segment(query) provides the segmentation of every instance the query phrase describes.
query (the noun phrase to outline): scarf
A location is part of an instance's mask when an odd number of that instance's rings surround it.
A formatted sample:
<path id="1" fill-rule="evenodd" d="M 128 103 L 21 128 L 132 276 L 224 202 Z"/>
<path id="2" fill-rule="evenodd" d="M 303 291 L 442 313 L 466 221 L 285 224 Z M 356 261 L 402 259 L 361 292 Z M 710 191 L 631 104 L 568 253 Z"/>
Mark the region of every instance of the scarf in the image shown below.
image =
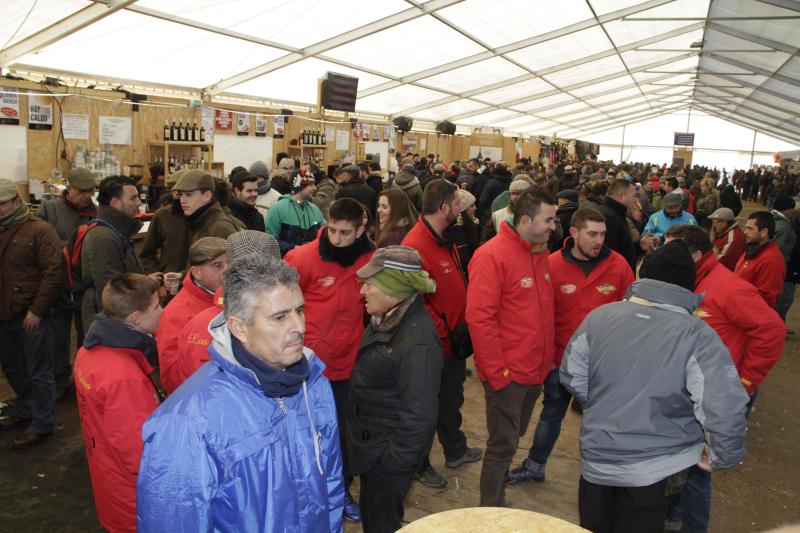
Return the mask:
<path id="1" fill-rule="evenodd" d="M 436 289 L 436 284 L 434 280 L 428 277 L 428 273 L 424 270 L 413 272 L 398 270 L 391 268 L 385 268 L 368 279 L 368 282 L 375 286 L 383 293 L 394 298 L 405 299 L 417 293 L 433 293 Z"/>
<path id="2" fill-rule="evenodd" d="M 748 260 L 758 254 L 760 250 L 771 241 L 767 241 L 762 243 L 756 244 L 746 244 L 745 249 L 745 255 Z"/>
<path id="3" fill-rule="evenodd" d="M 190 215 L 186 217 L 187 223 L 192 223 L 200 219 L 203 215 L 215 202 L 215 199 L 210 202 L 200 207 L 196 210 Z"/>
<path id="4" fill-rule="evenodd" d="M 331 244 L 328 237 L 327 229 L 324 229 L 320 236 L 318 249 L 321 257 L 324 261 L 335 262 L 344 267 L 352 266 L 360 256 L 374 249 L 374 246 L 368 237 L 366 231 L 349 246 L 341 247 L 337 247 Z"/>
<path id="5" fill-rule="evenodd" d="M 271 185 L 269 181 L 266 181 L 258 183 L 257 187 L 257 191 L 259 196 L 266 195 L 269 191 L 271 187 Z"/>
<path id="6" fill-rule="evenodd" d="M 294 395 L 299 391 L 309 374 L 309 364 L 304 354 L 296 364 L 282 370 L 270 366 L 250 353 L 235 336 L 231 335 L 231 342 L 234 358 L 244 367 L 254 372 L 261 388 L 266 395 L 272 397 L 282 397 Z"/>
<path id="7" fill-rule="evenodd" d="M 28 204 L 22 202 L 13 210 L 4 216 L 0 216 L 0 230 L 5 230 L 23 223 L 29 219 L 30 212 Z"/>

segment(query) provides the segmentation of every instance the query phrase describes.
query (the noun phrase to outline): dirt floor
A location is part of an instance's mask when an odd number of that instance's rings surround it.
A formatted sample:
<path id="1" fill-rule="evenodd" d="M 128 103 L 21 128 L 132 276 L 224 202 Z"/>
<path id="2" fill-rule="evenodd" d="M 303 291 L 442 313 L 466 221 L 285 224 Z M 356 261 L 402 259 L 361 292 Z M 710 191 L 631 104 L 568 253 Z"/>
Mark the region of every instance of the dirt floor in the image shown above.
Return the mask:
<path id="1" fill-rule="evenodd" d="M 748 457 L 744 463 L 731 471 L 714 473 L 712 519 L 710 531 L 724 533 L 763 531 L 782 525 L 800 522 L 800 426 L 797 422 L 800 404 L 796 389 L 800 376 L 800 305 L 795 305 L 790 316 L 789 325 L 799 330 L 797 335 L 789 337 L 781 360 L 760 389 L 755 408 L 749 420 Z M 0 532 L 102 532 L 96 517 L 75 402 L 70 398 L 57 405 L 55 436 L 40 447 L 22 451 L 10 450 L 9 445 L 16 432 L 0 432 Z M 577 523 L 577 489 L 580 466 L 578 443 L 580 417 L 570 411 L 564 423 L 563 431 L 547 466 L 547 478 L 544 483 L 507 487 L 507 498 L 514 507 L 544 513 Z M 449 479 L 446 489 L 433 490 L 414 483 L 406 501 L 406 520 L 411 521 L 435 512 L 478 505 L 480 462 L 455 470 L 445 469 L 441 449 L 436 442 L 431 458 L 433 465 Z M 464 428 L 471 446 L 485 447 L 486 430 L 482 387 L 475 377 L 469 377 L 465 385 Z M 532 426 L 521 440 L 514 466 L 523 460 L 531 442 Z M 13 395 L 0 375 L 0 400 L 8 401 Z M 360 525 L 348 523 L 346 529 L 349 533 L 361 531 Z"/>

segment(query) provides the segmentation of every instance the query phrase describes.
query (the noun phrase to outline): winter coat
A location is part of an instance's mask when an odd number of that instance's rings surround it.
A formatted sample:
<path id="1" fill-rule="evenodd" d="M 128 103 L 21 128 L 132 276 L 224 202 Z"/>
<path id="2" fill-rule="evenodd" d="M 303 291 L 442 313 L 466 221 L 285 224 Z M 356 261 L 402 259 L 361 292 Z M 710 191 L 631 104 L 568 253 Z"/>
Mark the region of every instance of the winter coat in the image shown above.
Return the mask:
<path id="1" fill-rule="evenodd" d="M 732 271 L 735 270 L 737 262 L 744 252 L 745 248 L 745 238 L 743 232 L 735 220 L 724 233 L 717 235 L 713 228 L 711 230 L 711 238 L 714 247 L 714 251 L 719 262 Z"/>
<path id="2" fill-rule="evenodd" d="M 560 366 L 564 351 L 572 335 L 589 312 L 605 304 L 621 300 L 634 280 L 633 274 L 626 261 L 621 255 L 607 247 L 603 247 L 596 263 L 587 277 L 571 253 L 575 241 L 570 237 L 566 241 L 563 248 L 549 255 L 549 268 L 554 295 L 555 309 L 555 366 Z"/>
<path id="3" fill-rule="evenodd" d="M 359 179 L 352 179 L 351 181 L 341 184 L 335 196 L 336 199 L 345 198 L 350 198 L 356 200 L 366 208 L 369 219 L 374 220 L 376 216 L 377 200 L 377 195 L 372 188 Z"/>
<path id="4" fill-rule="evenodd" d="M 741 381 L 748 393 L 753 393 L 782 355 L 786 330 L 786 326 L 776 311 L 767 306 L 757 289 L 719 263 L 712 252 L 708 252 L 697 264 L 696 284 L 695 293 L 704 295 L 704 299 L 695 313 L 716 331 L 728 349 L 739 374 Z"/>
<path id="5" fill-rule="evenodd" d="M 507 191 L 513 178 L 512 174 L 506 169 L 495 169 L 495 172 L 483 187 L 478 202 L 478 215 L 481 220 L 485 221 L 491 216 L 492 210 L 492 203 L 503 191 Z"/>
<path id="6" fill-rule="evenodd" d="M 211 335 L 209 331 L 209 323 L 223 312 L 223 304 L 224 300 L 222 287 L 219 287 L 213 298 L 212 306 L 205 309 L 192 316 L 181 330 L 178 336 L 176 348 L 175 363 L 170 372 L 170 377 L 175 391 L 184 381 L 210 359 L 208 348 L 211 342 Z"/>
<path id="7" fill-rule="evenodd" d="M 420 215 L 418 221 L 402 241 L 402 245 L 412 247 L 418 251 L 423 261 L 422 267 L 436 283 L 436 292 L 425 295 L 424 300 L 439 333 L 444 356 L 449 358 L 453 352 L 449 334 L 463 323 L 466 304 L 466 278 L 455 244 L 438 236 L 424 217 Z"/>
<path id="8" fill-rule="evenodd" d="M 230 334 L 221 315 L 209 325 L 214 341 L 210 348 L 211 360 L 189 378 L 145 423 L 142 431 L 144 447 L 137 485 L 137 523 L 140 533 L 219 531 L 298 532 L 341 532 L 344 497 L 342 467 L 335 405 L 330 385 L 322 375 L 324 365 L 311 350 L 303 349 L 310 366 L 308 377 L 298 394 L 280 398 L 266 397 L 253 371 L 240 366 L 233 355 Z"/>
<path id="9" fill-rule="evenodd" d="M 697 201 L 696 213 L 698 218 L 705 219 L 712 214 L 719 206 L 719 197 L 717 191 L 712 190 L 712 191 L 700 197 Z"/>
<path id="10" fill-rule="evenodd" d="M 383 189 L 383 178 L 379 172 L 370 172 L 368 176 L 365 181 L 366 184 L 374 190 L 377 198 L 380 194 Z"/>
<path id="11" fill-rule="evenodd" d="M 626 206 L 607 196 L 598 209 L 606 218 L 606 225 L 607 231 L 605 239 L 605 245 L 623 256 L 630 266 L 632 271 L 635 271 L 637 256 L 637 251 L 629 229 L 626 214 L 627 210 Z"/>
<path id="12" fill-rule="evenodd" d="M 188 232 L 188 243 L 189 247 L 202 237 L 219 237 L 224 239 L 241 229 L 234 220 L 232 215 L 226 213 L 217 201 L 215 200 L 205 206 L 200 208 L 191 215 L 186 217 Z"/>
<path id="13" fill-rule="evenodd" d="M 395 245 L 400 245 L 404 238 L 408 233 L 410 229 L 409 224 L 403 224 L 396 227 L 384 237 L 382 241 L 379 243 L 379 247 L 385 247 Z"/>
<path id="14" fill-rule="evenodd" d="M 797 241 L 797 237 L 792 222 L 781 213 L 772 209 L 771 213 L 775 224 L 774 241 L 783 255 L 786 263 L 788 264 Z"/>
<path id="15" fill-rule="evenodd" d="M 314 240 L 319 229 L 325 224 L 325 220 L 320 210 L 314 203 L 307 201 L 301 203 L 292 199 L 291 195 L 283 195 L 270 211 L 266 224 L 266 232 L 274 236 L 279 242 L 281 253 L 283 255 L 294 247 Z"/>
<path id="16" fill-rule="evenodd" d="M 503 221 L 498 235 L 477 249 L 469 266 L 470 283 L 467 290 L 466 318 L 474 349 L 475 365 L 478 377 L 495 391 L 499 391 L 512 382 L 522 385 L 541 385 L 553 367 L 554 355 L 554 304 L 547 252 L 532 253 L 530 243 L 519 236 L 509 223 Z"/>
<path id="17" fill-rule="evenodd" d="M 359 280 L 355 273 L 371 259 L 374 248 L 365 234 L 356 242 L 363 246 L 353 265 L 345 267 L 325 254 L 322 241 L 327 239 L 325 226 L 320 231 L 316 240 L 293 249 L 285 256 L 285 260 L 301 274 L 299 282 L 305 301 L 306 329 L 304 343 L 316 353 L 326 365 L 325 376 L 332 381 L 349 380 L 364 330 L 364 307 L 361 297 Z"/>
<path id="18" fill-rule="evenodd" d="M 259 194 L 256 203 L 256 207 L 266 222 L 269 210 L 277 201 L 280 197 L 281 193 L 271 187 L 266 194 Z"/>
<path id="19" fill-rule="evenodd" d="M 182 272 L 187 268 L 188 260 L 188 229 L 185 216 L 181 210 L 176 210 L 171 203 L 156 210 L 150 222 L 146 236 L 141 246 L 139 255 L 145 272 L 151 273 L 158 272 Z"/>
<path id="20" fill-rule="evenodd" d="M 427 456 L 430 450 L 437 422 L 438 398 L 443 360 L 437 331 L 419 296 L 413 296 L 405 301 L 378 325 L 373 321 L 366 330 L 351 377 L 347 409 L 347 434 L 350 475 L 360 475 L 376 467 L 391 474 L 413 473 Z"/>
<path id="21" fill-rule="evenodd" d="M 569 230 L 572 226 L 571 221 L 574 214 L 581 206 L 577 203 L 570 202 L 557 207 L 556 216 L 560 223 L 564 235 L 569 235 Z"/>
<path id="22" fill-rule="evenodd" d="M 144 271 L 130 238 L 137 233 L 142 226 L 141 222 L 109 206 L 99 205 L 96 217 L 108 223 L 115 229 L 99 224 L 86 233 L 81 251 L 81 268 L 83 281 L 87 288 L 82 296 L 81 309 L 84 332 L 87 332 L 93 321 L 96 314 L 102 310 L 101 297 L 105 284 L 120 273 L 143 273 Z"/>
<path id="23" fill-rule="evenodd" d="M 5 321 L 24 317 L 28 311 L 39 317 L 45 317 L 51 315 L 64 282 L 61 253 L 61 245 L 58 234 L 53 226 L 34 215 L 28 215 L 28 220 L 15 226 L 0 228 L 0 320 Z M 3 350 L 12 349 L 5 346 Z"/>
<path id="24" fill-rule="evenodd" d="M 643 233 L 649 233 L 658 237 L 663 240 L 665 234 L 668 229 L 674 225 L 697 225 L 697 222 L 693 215 L 687 211 L 683 210 L 675 217 L 669 217 L 663 209 L 650 216 L 647 223 L 644 228 Z"/>
<path id="25" fill-rule="evenodd" d="M 312 198 L 312 202 L 316 205 L 324 216 L 327 217 L 327 213 L 330 203 L 332 203 L 336 195 L 338 187 L 331 179 L 325 178 L 316 185 L 316 190 Z"/>
<path id="26" fill-rule="evenodd" d="M 784 257 L 777 245 L 770 241 L 754 250 L 746 249 L 744 254 L 740 257 L 735 269 L 735 273 L 756 287 L 761 295 L 769 306 L 774 309 L 776 308 L 778 297 L 782 289 L 786 274 L 786 265 Z"/>
<path id="27" fill-rule="evenodd" d="M 197 285 L 192 279 L 191 273 L 187 273 L 183 280 L 182 288 L 163 310 L 155 337 L 158 347 L 159 371 L 162 384 L 167 393 L 171 394 L 186 378 L 181 375 L 178 361 L 178 345 L 181 332 L 184 326 L 195 316 L 206 309 L 213 307 L 214 295 Z"/>
<path id="28" fill-rule="evenodd" d="M 142 452 L 142 424 L 159 405 L 156 390 L 149 376 L 153 371 L 139 345 L 144 335 L 115 322 L 101 314 L 96 319 L 77 353 L 74 365 L 74 375 L 78 409 L 97 513 L 102 526 L 112 532 L 136 532 L 136 483 Z"/>
<path id="29" fill-rule="evenodd" d="M 62 245 L 65 245 L 74 234 L 79 226 L 91 222 L 96 216 L 97 205 L 93 204 L 83 209 L 78 209 L 66 200 L 65 196 L 48 201 L 44 201 L 37 211 L 37 216 L 54 226 L 60 238 Z"/>
<path id="30" fill-rule="evenodd" d="M 406 172 L 401 172 L 396 175 L 392 187 L 398 188 L 406 192 L 412 204 L 418 212 L 422 212 L 422 199 L 423 191 L 421 186 L 417 177 Z"/>
<path id="31" fill-rule="evenodd" d="M 728 185 L 720 194 L 720 206 L 729 208 L 733 210 L 734 215 L 738 216 L 742 209 L 742 205 L 740 197 L 735 191 L 734 186 Z"/>
<path id="32" fill-rule="evenodd" d="M 241 201 L 237 198 L 231 197 L 228 202 L 228 207 L 232 215 L 242 222 L 245 225 L 246 229 L 260 231 L 265 231 L 265 222 L 263 217 L 256 206 L 251 206 Z"/>
<path id="33" fill-rule="evenodd" d="M 568 346 L 560 370 L 560 381 L 584 406 L 580 437 L 582 476 L 591 483 L 615 487 L 641 487 L 653 484 L 698 463 L 707 442 L 711 467 L 716 470 L 733 467 L 744 459 L 746 431 L 745 410 L 749 399 L 741 384 L 727 349 L 712 328 L 691 314 L 703 298 L 679 286 L 644 278 L 632 284 L 630 300 L 605 305 L 591 312 L 577 329 Z"/>

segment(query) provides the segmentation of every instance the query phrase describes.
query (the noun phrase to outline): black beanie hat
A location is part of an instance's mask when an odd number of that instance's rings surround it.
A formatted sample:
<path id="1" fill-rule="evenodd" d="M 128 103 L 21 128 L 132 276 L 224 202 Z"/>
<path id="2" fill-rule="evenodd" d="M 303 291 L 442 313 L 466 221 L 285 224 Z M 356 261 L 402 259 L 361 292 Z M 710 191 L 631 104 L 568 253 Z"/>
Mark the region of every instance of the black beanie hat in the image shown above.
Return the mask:
<path id="1" fill-rule="evenodd" d="M 695 265 L 687 244 L 682 240 L 674 240 L 658 248 L 642 262 L 639 272 L 640 278 L 649 278 L 677 285 L 693 291 L 695 286 L 695 278 L 696 272 Z"/>
<path id="2" fill-rule="evenodd" d="M 794 199 L 787 195 L 780 195 L 774 199 L 773 208 L 777 211 L 783 211 L 793 209 L 795 208 L 795 203 Z"/>

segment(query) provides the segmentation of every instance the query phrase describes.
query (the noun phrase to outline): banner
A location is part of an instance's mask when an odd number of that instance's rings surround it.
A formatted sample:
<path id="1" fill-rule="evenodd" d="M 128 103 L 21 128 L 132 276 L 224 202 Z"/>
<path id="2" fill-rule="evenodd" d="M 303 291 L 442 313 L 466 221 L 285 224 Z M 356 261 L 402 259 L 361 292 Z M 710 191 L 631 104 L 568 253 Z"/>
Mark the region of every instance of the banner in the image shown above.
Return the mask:
<path id="1" fill-rule="evenodd" d="M 267 117 L 256 113 L 255 126 L 255 137 L 265 137 L 267 129 Z"/>
<path id="2" fill-rule="evenodd" d="M 248 113 L 240 112 L 236 114 L 238 119 L 237 126 L 237 135 L 241 136 L 245 136 L 249 135 L 250 127 L 250 114 Z"/>
<path id="3" fill-rule="evenodd" d="M 220 130 L 231 130 L 233 121 L 231 112 L 223 110 L 215 110 L 215 121 L 214 128 Z"/>
<path id="4" fill-rule="evenodd" d="M 15 88 L 0 87 L 0 124 L 5 125 L 19 125 L 20 120 L 19 111 L 19 94 Z"/>
<path id="5" fill-rule="evenodd" d="M 53 119 L 52 102 L 52 97 L 48 95 L 43 95 L 31 92 L 29 94 L 29 129 L 34 130 L 52 130 Z"/>

